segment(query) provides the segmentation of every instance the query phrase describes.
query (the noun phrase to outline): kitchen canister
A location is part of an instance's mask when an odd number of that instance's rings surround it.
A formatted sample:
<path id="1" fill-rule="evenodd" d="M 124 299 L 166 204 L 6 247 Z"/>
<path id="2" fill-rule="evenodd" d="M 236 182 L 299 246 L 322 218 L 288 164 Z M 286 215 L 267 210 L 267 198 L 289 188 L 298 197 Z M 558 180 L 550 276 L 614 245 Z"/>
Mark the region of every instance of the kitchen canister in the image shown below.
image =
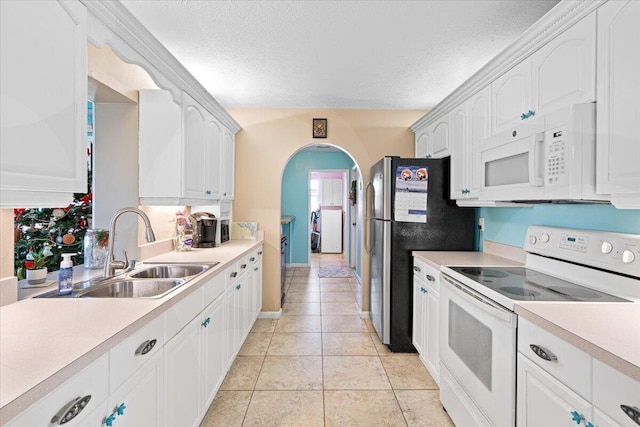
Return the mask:
<path id="1" fill-rule="evenodd" d="M 107 257 L 108 245 L 108 231 L 104 229 L 87 229 L 85 235 L 83 244 L 84 254 L 84 266 L 88 269 L 99 269 L 104 267 L 104 264 Z"/>

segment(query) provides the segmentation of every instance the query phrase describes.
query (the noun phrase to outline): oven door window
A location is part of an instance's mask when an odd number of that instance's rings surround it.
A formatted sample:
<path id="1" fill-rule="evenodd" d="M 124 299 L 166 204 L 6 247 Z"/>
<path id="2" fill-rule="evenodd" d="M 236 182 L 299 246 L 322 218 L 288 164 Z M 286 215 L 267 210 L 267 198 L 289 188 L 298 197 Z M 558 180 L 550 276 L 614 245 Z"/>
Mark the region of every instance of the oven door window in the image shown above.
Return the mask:
<path id="1" fill-rule="evenodd" d="M 463 309 L 454 302 L 449 299 L 449 318 L 448 339 L 450 348 L 489 391 L 492 390 L 492 330 Z"/>

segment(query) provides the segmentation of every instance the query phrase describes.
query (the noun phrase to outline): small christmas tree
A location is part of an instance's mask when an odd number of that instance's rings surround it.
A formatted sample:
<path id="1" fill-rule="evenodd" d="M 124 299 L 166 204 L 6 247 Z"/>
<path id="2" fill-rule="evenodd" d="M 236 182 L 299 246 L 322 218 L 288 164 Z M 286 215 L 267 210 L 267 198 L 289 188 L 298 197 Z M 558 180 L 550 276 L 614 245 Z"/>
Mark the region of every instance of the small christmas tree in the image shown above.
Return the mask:
<path id="1" fill-rule="evenodd" d="M 89 192 L 85 194 L 74 194 L 74 201 L 65 208 L 48 208 L 14 209 L 15 236 L 14 241 L 14 263 L 17 277 L 22 280 L 25 276 L 24 271 L 25 260 L 30 247 L 39 252 L 45 244 L 50 244 L 53 255 L 47 258 L 46 266 L 49 271 L 55 271 L 59 269 L 62 253 L 75 253 L 72 259 L 74 265 L 83 264 L 83 238 L 90 223 L 92 211 L 92 194 Z M 91 187 L 91 175 L 89 171 L 89 190 Z"/>

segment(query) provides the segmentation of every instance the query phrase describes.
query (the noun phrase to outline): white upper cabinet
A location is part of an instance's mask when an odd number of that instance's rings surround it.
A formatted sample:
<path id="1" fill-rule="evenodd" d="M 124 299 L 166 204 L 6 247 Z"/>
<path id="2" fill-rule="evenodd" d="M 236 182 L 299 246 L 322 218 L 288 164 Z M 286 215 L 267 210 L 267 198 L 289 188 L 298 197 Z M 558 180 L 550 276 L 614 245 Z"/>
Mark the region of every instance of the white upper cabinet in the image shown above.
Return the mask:
<path id="1" fill-rule="evenodd" d="M 0 147 L 0 207 L 46 207 L 65 206 L 72 201 L 74 192 L 87 192 L 87 25 L 87 14 L 85 6 L 78 2 L 40 1 L 1 1 L 0 5 L 1 33 L 0 39 L 1 93 L 0 122 L 2 143 Z"/>
<path id="2" fill-rule="evenodd" d="M 598 27 L 597 90 L 598 95 L 597 110 L 597 172 L 596 191 L 600 194 L 611 194 L 613 204 L 620 208 L 631 208 L 640 209 L 640 102 L 640 6 L 640 1 L 612 1 L 606 3 L 597 10 Z"/>
<path id="3" fill-rule="evenodd" d="M 596 65 L 596 13 L 592 12 L 532 55 L 531 88 L 531 109 L 537 114 L 545 114 L 571 104 L 595 101 Z"/>
<path id="4" fill-rule="evenodd" d="M 343 179 L 321 179 L 321 206 L 342 206 L 343 202 Z"/>
<path id="5" fill-rule="evenodd" d="M 417 132 L 415 136 L 415 158 L 426 158 L 432 150 L 430 146 L 430 126 Z"/>
<path id="6" fill-rule="evenodd" d="M 449 120 L 449 116 L 445 115 L 435 122 L 431 127 L 431 136 L 430 140 L 431 149 L 427 157 L 438 158 L 442 158 L 450 155 L 450 134 L 449 129 L 450 125 Z"/>
<path id="7" fill-rule="evenodd" d="M 596 42 L 596 19 L 594 11 L 542 47 L 532 55 L 501 76 L 492 83 L 492 134 L 504 131 L 534 115 L 546 114 L 575 103 L 591 102 L 595 100 L 595 64 Z"/>
<path id="8" fill-rule="evenodd" d="M 206 146 L 206 137 L 207 131 L 205 123 L 205 110 L 192 98 L 187 93 L 183 92 L 183 101 L 182 108 L 183 120 L 182 124 L 183 136 L 183 144 L 184 198 L 207 198 L 207 192 L 205 179 L 206 175 L 206 158 L 205 154 Z"/>
<path id="9" fill-rule="evenodd" d="M 234 200 L 234 175 L 235 153 L 235 134 L 225 128 L 223 134 L 222 155 L 222 159 L 223 163 L 221 168 L 222 172 L 222 200 Z"/>
<path id="10" fill-rule="evenodd" d="M 475 199 L 479 198 L 480 178 L 480 169 L 479 146 L 481 141 L 491 135 L 490 129 L 491 125 L 491 87 L 489 85 L 474 95 L 461 106 L 455 109 L 450 113 L 451 125 L 451 143 L 452 147 L 451 172 L 451 199 Z"/>
<path id="11" fill-rule="evenodd" d="M 233 142 L 233 134 L 227 131 L 217 119 L 196 101 L 186 93 L 182 93 L 182 106 L 175 102 L 170 92 L 161 90 L 143 90 L 139 96 L 139 144 L 140 148 L 139 189 L 142 204 L 157 204 L 174 205 L 195 204 L 222 199 L 223 171 L 228 169 L 223 152 L 223 139 L 225 132 L 230 134 L 230 138 Z M 233 173 L 226 183 L 233 195 Z M 231 147 L 231 160 L 233 157 L 233 147 Z"/>
<path id="12" fill-rule="evenodd" d="M 527 114 L 531 108 L 531 58 L 529 57 L 520 63 L 497 79 L 491 85 L 492 135 L 509 129 L 514 125 L 522 122 L 522 114 Z"/>
<path id="13" fill-rule="evenodd" d="M 207 196 L 214 199 L 220 199 L 222 194 L 222 174 L 223 166 L 222 149 L 223 127 L 217 119 L 207 112 L 205 119 L 206 121 L 206 138 L 205 157 L 208 163 L 206 166 L 205 177 Z"/>
<path id="14" fill-rule="evenodd" d="M 468 143 L 467 121 L 468 119 L 467 102 L 458 107 L 453 109 L 449 116 L 451 128 L 450 136 L 451 146 L 451 173 L 450 190 L 452 199 L 465 198 L 468 190 L 466 176 L 467 151 L 471 149 Z"/>

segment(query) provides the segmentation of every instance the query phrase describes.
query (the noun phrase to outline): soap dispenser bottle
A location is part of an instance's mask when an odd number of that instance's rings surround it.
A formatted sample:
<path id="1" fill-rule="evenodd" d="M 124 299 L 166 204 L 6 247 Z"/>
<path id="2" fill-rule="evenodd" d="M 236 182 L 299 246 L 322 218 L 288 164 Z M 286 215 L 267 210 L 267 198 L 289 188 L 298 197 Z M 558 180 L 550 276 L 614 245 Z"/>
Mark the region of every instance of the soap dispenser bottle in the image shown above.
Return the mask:
<path id="1" fill-rule="evenodd" d="M 72 253 L 65 253 L 61 255 L 63 259 L 60 265 L 60 269 L 58 273 L 58 295 L 67 295 L 71 293 L 73 289 L 73 263 L 71 259 Z"/>

